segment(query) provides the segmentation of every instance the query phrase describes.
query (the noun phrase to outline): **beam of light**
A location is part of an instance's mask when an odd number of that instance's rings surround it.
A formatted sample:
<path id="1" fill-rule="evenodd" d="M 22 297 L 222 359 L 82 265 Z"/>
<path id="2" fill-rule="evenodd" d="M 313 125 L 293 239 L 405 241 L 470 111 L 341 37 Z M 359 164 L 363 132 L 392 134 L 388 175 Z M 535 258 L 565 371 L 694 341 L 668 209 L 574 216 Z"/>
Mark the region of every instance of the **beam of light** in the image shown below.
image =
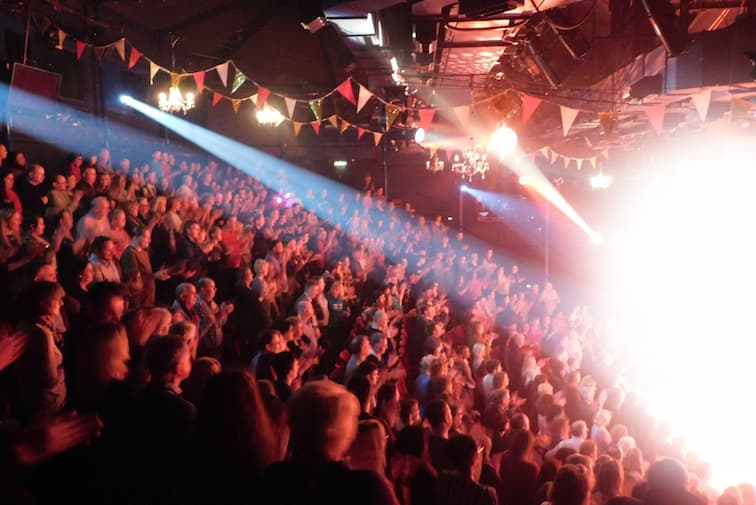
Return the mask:
<path id="1" fill-rule="evenodd" d="M 527 199 L 516 196 L 508 195 L 474 188 L 470 188 L 466 191 L 476 199 L 490 212 L 503 219 L 511 229 L 515 229 L 520 236 L 531 242 L 540 244 L 543 239 L 543 230 L 533 225 L 532 218 L 539 216 L 543 213 L 543 207 L 539 208 Z"/>
<path id="2" fill-rule="evenodd" d="M 737 142 L 707 137 L 697 147 L 693 141 L 684 146 L 670 149 L 650 179 L 616 206 L 613 265 L 601 290 L 608 297 L 615 330 L 611 342 L 625 364 L 624 381 L 644 398 L 650 413 L 669 426 L 672 434 L 683 439 L 687 448 L 712 467 L 711 485 L 717 490 L 743 482 L 754 483 L 756 472 L 756 438 L 728 424 L 728 419 L 751 423 L 756 409 L 750 398 L 754 364 L 753 290 L 756 285 L 756 240 L 752 231 L 756 205 L 756 173 L 753 169 L 756 148 L 752 142 Z"/>
<path id="3" fill-rule="evenodd" d="M 489 144 L 489 149 L 495 152 L 502 158 L 508 156 L 514 152 L 518 144 L 518 137 L 515 131 L 506 126 L 502 126 L 492 133 Z"/>
<path id="4" fill-rule="evenodd" d="M 566 200 L 544 174 L 537 168 L 533 162 L 526 157 L 523 157 L 520 162 L 512 165 L 512 169 L 519 177 L 520 184 L 531 188 L 546 199 L 588 235 L 591 241 L 595 244 L 600 244 L 603 240 L 600 234 L 591 228 L 587 223 Z"/>
<path id="5" fill-rule="evenodd" d="M 378 222 L 387 219 L 387 214 L 374 211 L 370 214 L 374 222 L 369 226 L 358 229 L 353 227 L 355 218 L 360 220 L 361 202 L 355 199 L 361 194 L 352 189 L 206 129 L 182 119 L 162 112 L 130 97 L 124 97 L 125 104 L 196 144 L 209 153 L 242 170 L 279 194 L 288 191 L 299 195 L 305 208 L 325 221 L 342 228 L 355 240 L 381 240 L 386 227 L 378 228 Z M 448 247 L 444 246 L 441 240 L 430 237 L 417 246 L 425 251 L 430 264 L 439 253 L 447 255 L 451 252 L 458 257 L 477 253 L 481 259 L 492 246 L 472 236 L 465 236 L 463 241 L 457 241 L 452 232 Z M 396 231 L 397 237 L 404 229 L 416 234 L 415 226 L 419 218 L 412 217 L 400 209 L 390 211 L 399 221 Z M 442 284 L 448 279 L 432 268 L 426 276 L 440 282 L 446 291 L 453 297 L 454 286 Z M 417 248 L 411 253 L 402 253 L 397 256 L 391 256 L 388 246 L 396 244 L 384 244 L 383 251 L 391 261 L 400 261 L 405 257 L 417 254 Z M 499 264 L 512 263 L 509 258 L 498 257 Z M 520 265 L 525 268 L 540 268 L 536 265 Z M 342 195 L 355 195 L 350 198 L 343 199 Z M 319 194 L 313 194 L 314 188 L 318 188 Z"/>

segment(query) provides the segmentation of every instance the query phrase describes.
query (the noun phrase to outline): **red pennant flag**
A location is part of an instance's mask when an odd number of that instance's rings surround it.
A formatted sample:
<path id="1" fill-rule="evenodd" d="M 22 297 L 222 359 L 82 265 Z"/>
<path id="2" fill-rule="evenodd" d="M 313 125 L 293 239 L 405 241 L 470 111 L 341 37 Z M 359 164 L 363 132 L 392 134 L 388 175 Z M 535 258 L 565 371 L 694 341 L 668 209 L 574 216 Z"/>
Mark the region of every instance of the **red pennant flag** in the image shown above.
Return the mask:
<path id="1" fill-rule="evenodd" d="M 427 133 L 429 130 L 435 114 L 435 109 L 429 108 L 425 108 L 423 109 L 418 109 L 418 113 L 420 125 Z"/>
<path id="2" fill-rule="evenodd" d="M 260 86 L 258 86 L 257 97 L 257 104 L 256 104 L 258 108 L 262 108 L 270 94 L 270 90 Z"/>
<path id="3" fill-rule="evenodd" d="M 356 100 L 354 95 L 351 80 L 352 79 L 348 79 L 340 85 L 336 89 L 340 94 L 354 105 L 356 105 Z"/>
<path id="4" fill-rule="evenodd" d="M 357 129 L 358 133 L 358 139 L 359 139 L 363 136 L 366 131 L 366 130 L 363 129 L 358 127 Z"/>
<path id="5" fill-rule="evenodd" d="M 223 97 L 222 95 L 216 92 L 214 92 L 213 95 L 212 105 L 213 107 L 217 105 L 217 103 L 219 103 Z"/>
<path id="6" fill-rule="evenodd" d="M 542 100 L 525 94 L 522 94 L 522 112 L 523 110 L 522 121 L 524 125 L 528 120 L 539 106 Z"/>
<path id="7" fill-rule="evenodd" d="M 320 122 L 318 121 L 314 121 L 310 123 L 313 129 L 317 135 L 319 135 L 320 127 Z"/>
<path id="8" fill-rule="evenodd" d="M 77 41 L 76 44 L 76 49 L 77 59 L 80 59 L 86 46 L 85 42 Z"/>
<path id="9" fill-rule="evenodd" d="M 132 47 L 130 52 L 130 56 L 128 65 L 128 69 L 132 69 L 137 63 L 142 56 L 142 53 L 138 50 L 136 48 Z"/>
<path id="10" fill-rule="evenodd" d="M 192 74 L 196 84 L 196 90 L 197 94 L 201 94 L 204 88 L 205 72 L 203 71 L 199 71 Z"/>

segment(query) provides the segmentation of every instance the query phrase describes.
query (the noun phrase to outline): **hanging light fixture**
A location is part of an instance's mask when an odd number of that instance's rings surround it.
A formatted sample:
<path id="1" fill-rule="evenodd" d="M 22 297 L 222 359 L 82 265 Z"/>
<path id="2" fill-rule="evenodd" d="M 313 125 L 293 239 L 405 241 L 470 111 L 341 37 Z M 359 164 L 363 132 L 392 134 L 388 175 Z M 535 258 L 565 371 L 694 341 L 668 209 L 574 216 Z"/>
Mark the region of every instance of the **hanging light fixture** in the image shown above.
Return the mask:
<path id="1" fill-rule="evenodd" d="M 179 37 L 171 37 L 171 63 L 172 61 L 171 84 L 168 93 L 162 92 L 158 94 L 158 107 L 161 111 L 171 113 L 181 112 L 184 114 L 195 107 L 195 94 L 190 92 L 183 95 L 179 86 L 181 80 L 181 76 L 175 73 L 175 45 L 182 39 Z"/>
<path id="2" fill-rule="evenodd" d="M 195 107 L 195 94 L 190 92 L 184 96 L 179 88 L 180 76 L 176 74 L 171 74 L 171 85 L 168 93 L 162 92 L 158 94 L 158 106 L 160 110 L 171 113 L 182 112 L 185 114 L 191 109 Z"/>
<path id="3" fill-rule="evenodd" d="M 276 109 L 267 105 L 267 102 L 262 108 L 258 108 L 255 113 L 256 118 L 259 124 L 265 126 L 273 126 L 277 127 L 285 119 L 283 115 Z"/>

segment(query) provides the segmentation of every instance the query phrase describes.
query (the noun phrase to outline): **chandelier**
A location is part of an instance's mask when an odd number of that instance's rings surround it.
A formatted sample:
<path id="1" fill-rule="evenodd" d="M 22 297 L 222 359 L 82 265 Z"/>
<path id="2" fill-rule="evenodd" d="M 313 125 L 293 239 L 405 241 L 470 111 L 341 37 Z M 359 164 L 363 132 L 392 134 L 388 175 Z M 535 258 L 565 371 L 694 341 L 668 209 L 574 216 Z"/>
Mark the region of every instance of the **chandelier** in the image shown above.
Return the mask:
<path id="1" fill-rule="evenodd" d="M 262 108 L 258 108 L 255 113 L 257 121 L 260 125 L 269 126 L 278 126 L 285 119 L 283 115 L 276 109 L 265 104 Z"/>
<path id="2" fill-rule="evenodd" d="M 471 137 L 470 144 L 467 150 L 460 154 L 455 154 L 452 160 L 451 167 L 452 172 L 459 173 L 463 178 L 467 178 L 471 181 L 475 175 L 480 175 L 483 180 L 486 174 L 490 168 L 490 164 L 488 160 L 488 154 L 484 151 L 479 151 L 476 146 L 473 139 Z"/>
<path id="3" fill-rule="evenodd" d="M 168 93 L 162 92 L 158 94 L 158 106 L 161 111 L 171 113 L 182 112 L 185 114 L 191 109 L 195 107 L 195 94 L 190 92 L 184 96 L 179 87 L 180 79 L 178 75 L 172 73 L 171 80 L 171 85 Z"/>

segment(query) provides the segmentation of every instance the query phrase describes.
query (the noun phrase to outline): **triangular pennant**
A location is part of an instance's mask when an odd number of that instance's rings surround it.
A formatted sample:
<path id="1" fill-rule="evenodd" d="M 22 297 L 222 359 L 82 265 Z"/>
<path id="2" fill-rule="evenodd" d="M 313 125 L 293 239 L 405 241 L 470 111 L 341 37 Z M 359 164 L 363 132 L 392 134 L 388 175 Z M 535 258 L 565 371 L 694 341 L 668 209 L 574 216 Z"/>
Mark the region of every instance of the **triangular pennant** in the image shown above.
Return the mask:
<path id="1" fill-rule="evenodd" d="M 295 136 L 298 136 L 302 128 L 303 124 L 303 123 L 298 122 L 294 121 L 292 123 Z"/>
<path id="2" fill-rule="evenodd" d="M 203 71 L 193 72 L 192 75 L 196 84 L 196 92 L 198 95 L 201 94 L 204 88 L 205 72 Z"/>
<path id="3" fill-rule="evenodd" d="M 80 59 L 86 47 L 85 43 L 80 41 L 76 41 L 76 51 L 77 59 Z"/>
<path id="4" fill-rule="evenodd" d="M 129 61 L 128 65 L 128 69 L 132 69 L 137 63 L 142 56 L 142 53 L 137 49 L 131 46 Z"/>
<path id="5" fill-rule="evenodd" d="M 338 120 L 339 122 L 338 116 L 334 115 L 333 115 L 328 118 L 329 123 L 336 129 L 340 128 L 339 127 L 339 125 Z"/>
<path id="6" fill-rule="evenodd" d="M 232 99 L 232 106 L 235 113 L 238 113 L 242 100 L 240 99 Z"/>
<path id="7" fill-rule="evenodd" d="M 240 70 L 236 69 L 236 72 L 234 80 L 232 87 L 232 93 L 234 93 L 243 85 L 247 78 L 246 77 Z"/>
<path id="8" fill-rule="evenodd" d="M 524 94 L 522 96 L 522 121 L 524 125 L 528 120 L 539 106 L 542 101 L 543 100 Z"/>
<path id="9" fill-rule="evenodd" d="M 662 103 L 645 109 L 644 111 L 650 123 L 656 132 L 657 134 L 661 134 L 663 130 L 665 112 L 666 108 L 666 104 Z"/>
<path id="10" fill-rule="evenodd" d="M 563 135 L 566 137 L 579 112 L 579 110 L 563 106 L 560 106 L 561 118 L 562 119 Z"/>
<path id="11" fill-rule="evenodd" d="M 101 63 L 102 59 L 103 56 L 110 46 L 100 47 L 95 46 L 94 49 L 95 54 L 99 62 Z"/>
<path id="12" fill-rule="evenodd" d="M 602 151 L 600 155 L 606 159 L 607 161 L 609 158 L 609 151 L 610 150 L 606 149 Z"/>
<path id="13" fill-rule="evenodd" d="M 357 107 L 356 111 L 359 113 L 373 95 L 369 90 L 362 85 L 360 85 L 358 94 Z"/>
<path id="14" fill-rule="evenodd" d="M 380 142 L 382 137 L 383 137 L 383 133 L 377 132 L 373 132 L 375 147 L 376 145 L 377 147 Z"/>
<path id="15" fill-rule="evenodd" d="M 401 112 L 402 108 L 393 104 L 387 103 L 385 104 L 386 118 L 386 131 L 390 130 L 396 120 Z"/>
<path id="16" fill-rule="evenodd" d="M 354 105 L 356 105 L 354 94 L 351 82 L 351 78 L 346 80 L 335 89 L 345 98 Z"/>
<path id="17" fill-rule="evenodd" d="M 213 92 L 212 106 L 214 107 L 220 102 L 223 97 L 224 96 L 216 92 Z"/>
<path id="18" fill-rule="evenodd" d="M 576 158 L 575 160 L 577 164 L 577 170 L 580 171 L 582 170 L 582 165 L 585 160 L 586 159 L 579 158 L 581 159 Z"/>
<path id="19" fill-rule="evenodd" d="M 342 134 L 351 126 L 348 122 L 342 119 L 341 121 L 340 132 Z"/>
<path id="20" fill-rule="evenodd" d="M 549 153 L 550 155 L 549 160 L 551 164 L 555 163 L 557 159 L 558 159 L 560 155 L 554 151 L 550 149 L 549 148 Z"/>
<path id="21" fill-rule="evenodd" d="M 469 120 L 471 107 L 468 105 L 464 105 L 462 106 L 458 106 L 453 109 L 456 116 L 459 122 L 459 125 L 465 130 L 469 130 Z"/>
<path id="22" fill-rule="evenodd" d="M 224 63 L 216 66 L 215 68 L 218 74 L 224 88 L 227 87 L 228 76 L 229 68 L 229 63 L 228 61 Z"/>
<path id="23" fill-rule="evenodd" d="M 311 110 L 317 121 L 320 121 L 322 116 L 322 99 L 310 100 L 309 105 Z"/>
<path id="24" fill-rule="evenodd" d="M 538 153 L 539 152 L 542 153 L 545 158 L 549 161 L 551 161 L 551 155 L 550 150 L 548 146 L 544 146 L 543 148 L 539 149 Z"/>
<path id="25" fill-rule="evenodd" d="M 617 123 L 618 117 L 618 113 L 614 112 L 599 112 L 598 115 L 600 124 L 605 135 L 610 136 L 614 131 Z"/>
<path id="26" fill-rule="evenodd" d="M 288 113 L 289 118 L 293 118 L 294 111 L 297 103 L 297 100 L 291 98 L 285 97 L 284 98 L 284 99 Z"/>
<path id="27" fill-rule="evenodd" d="M 261 86 L 258 86 L 257 95 L 257 100 L 256 105 L 259 107 L 263 107 L 268 98 L 270 94 L 270 90 Z"/>
<path id="28" fill-rule="evenodd" d="M 421 126 L 427 133 L 430 129 L 435 113 L 435 109 L 430 108 L 417 109 L 419 120 Z"/>
<path id="29" fill-rule="evenodd" d="M 691 98 L 702 122 L 706 120 L 711 100 L 712 90 L 708 89 L 698 94 L 691 95 Z"/>
<path id="30" fill-rule="evenodd" d="M 750 110 L 753 106 L 752 102 L 739 98 L 733 97 L 731 105 L 731 108 L 729 120 L 730 123 L 737 120 L 746 119 Z"/>
<path id="31" fill-rule="evenodd" d="M 150 59 L 149 63 L 150 67 L 149 71 L 150 73 L 150 84 L 152 85 L 153 83 L 154 77 L 160 69 L 161 67 L 152 61 Z"/>
<path id="32" fill-rule="evenodd" d="M 359 141 L 363 135 L 367 131 L 359 127 L 357 127 L 358 132 L 357 137 Z"/>
<path id="33" fill-rule="evenodd" d="M 258 100 L 258 95 L 257 93 L 248 98 L 250 99 L 249 100 L 255 104 L 255 106 L 257 106 Z"/>
<path id="34" fill-rule="evenodd" d="M 58 43 L 56 47 L 58 49 L 63 49 L 63 44 L 67 36 L 67 35 L 63 30 L 59 29 L 58 30 Z"/>
<path id="35" fill-rule="evenodd" d="M 310 124 L 317 135 L 319 135 L 320 129 L 320 122 L 318 121 L 311 121 Z"/>
<path id="36" fill-rule="evenodd" d="M 125 44 L 126 40 L 125 38 L 121 38 L 113 43 L 112 45 L 114 46 L 122 61 L 125 61 Z"/>
<path id="37" fill-rule="evenodd" d="M 589 159 L 589 160 L 591 164 L 593 169 L 595 170 L 597 165 L 597 158 L 595 157 L 593 157 Z"/>

